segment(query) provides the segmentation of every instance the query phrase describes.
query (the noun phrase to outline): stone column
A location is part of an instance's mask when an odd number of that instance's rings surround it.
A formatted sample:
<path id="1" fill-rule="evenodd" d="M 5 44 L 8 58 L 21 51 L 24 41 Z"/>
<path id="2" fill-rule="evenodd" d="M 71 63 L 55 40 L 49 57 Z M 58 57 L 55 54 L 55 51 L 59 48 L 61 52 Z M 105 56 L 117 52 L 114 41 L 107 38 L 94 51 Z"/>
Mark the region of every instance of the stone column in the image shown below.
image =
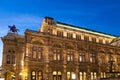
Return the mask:
<path id="1" fill-rule="evenodd" d="M 75 73 L 76 75 L 76 80 L 79 80 L 79 67 L 77 65 Z"/>
<path id="2" fill-rule="evenodd" d="M 66 69 L 66 65 L 63 65 L 64 69 L 63 68 L 62 80 L 67 80 L 67 74 Z"/>
<path id="3" fill-rule="evenodd" d="M 89 64 L 88 66 L 87 71 L 87 80 L 91 80 L 90 68 Z"/>

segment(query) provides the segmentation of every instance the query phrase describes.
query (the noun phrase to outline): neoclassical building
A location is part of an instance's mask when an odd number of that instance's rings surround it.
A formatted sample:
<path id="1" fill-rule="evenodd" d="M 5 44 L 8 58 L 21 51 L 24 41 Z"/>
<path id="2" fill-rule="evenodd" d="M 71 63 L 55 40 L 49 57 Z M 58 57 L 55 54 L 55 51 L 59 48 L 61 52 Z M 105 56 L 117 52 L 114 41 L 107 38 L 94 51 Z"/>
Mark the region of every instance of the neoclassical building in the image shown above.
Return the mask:
<path id="1" fill-rule="evenodd" d="M 31 30 L 27 29 L 24 34 L 24 36 L 22 36 L 16 33 L 11 31 L 1 38 L 3 42 L 3 47 L 2 68 L 2 74 L 4 75 L 5 79 L 6 80 L 98 80 L 101 78 L 106 78 L 107 76 L 106 72 L 108 72 L 112 70 L 112 72 L 120 71 L 120 41 L 118 36 L 116 36 L 84 28 L 64 23 L 60 22 L 57 21 L 50 17 L 45 17 L 43 20 L 42 25 L 39 29 L 38 31 Z M 114 62 L 111 68 L 109 62 L 111 61 L 109 60 L 114 60 Z"/>

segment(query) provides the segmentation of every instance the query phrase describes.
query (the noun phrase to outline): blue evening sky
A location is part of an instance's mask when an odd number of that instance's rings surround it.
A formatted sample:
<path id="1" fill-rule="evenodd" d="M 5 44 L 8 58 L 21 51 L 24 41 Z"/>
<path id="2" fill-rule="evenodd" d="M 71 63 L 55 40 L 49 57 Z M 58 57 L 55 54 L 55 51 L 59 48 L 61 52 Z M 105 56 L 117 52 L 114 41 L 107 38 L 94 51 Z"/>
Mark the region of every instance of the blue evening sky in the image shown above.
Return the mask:
<path id="1" fill-rule="evenodd" d="M 20 28 L 20 30 L 19 34 L 23 35 L 25 30 L 26 29 L 39 30 L 37 29 L 41 26 L 41 22 L 44 17 L 47 16 L 53 17 L 56 20 L 62 22 L 79 26 L 90 29 L 102 32 L 119 36 L 120 34 L 120 0 L 0 0 L 0 37 L 2 37 L 6 35 L 8 31 L 9 30 L 8 25 L 13 25 L 14 23 L 19 30 Z M 0 66 L 2 62 L 2 60 L 3 44 L 1 40 L 0 41 Z"/>

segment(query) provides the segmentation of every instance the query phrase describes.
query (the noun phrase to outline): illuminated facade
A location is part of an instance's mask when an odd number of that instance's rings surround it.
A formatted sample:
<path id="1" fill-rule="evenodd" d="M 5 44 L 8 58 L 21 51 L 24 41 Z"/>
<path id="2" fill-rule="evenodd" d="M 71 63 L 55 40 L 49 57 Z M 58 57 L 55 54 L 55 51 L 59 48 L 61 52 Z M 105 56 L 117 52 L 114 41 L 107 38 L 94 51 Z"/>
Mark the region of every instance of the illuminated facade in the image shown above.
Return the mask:
<path id="1" fill-rule="evenodd" d="M 109 64 L 108 64 L 110 53 L 115 61 L 113 68 L 114 71 L 118 71 L 120 67 L 120 55 L 119 40 L 120 39 L 115 36 L 95 31 L 75 26 L 55 21 L 54 19 L 49 17 L 45 17 L 43 20 L 41 28 L 37 31 L 30 30 L 26 29 L 24 36 L 21 36 L 15 33 L 9 32 L 6 36 L 2 37 L 3 45 L 3 56 L 2 67 L 6 80 L 98 80 L 101 78 L 105 78 L 106 76 L 105 71 L 106 73 L 109 69 Z"/>

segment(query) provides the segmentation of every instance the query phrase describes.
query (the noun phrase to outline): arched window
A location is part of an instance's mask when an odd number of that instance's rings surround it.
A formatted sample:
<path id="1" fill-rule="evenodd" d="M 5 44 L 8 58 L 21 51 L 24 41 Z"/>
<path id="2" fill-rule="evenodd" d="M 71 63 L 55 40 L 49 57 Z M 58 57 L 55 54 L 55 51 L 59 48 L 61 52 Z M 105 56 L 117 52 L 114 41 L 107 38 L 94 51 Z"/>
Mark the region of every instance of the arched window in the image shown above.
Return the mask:
<path id="1" fill-rule="evenodd" d="M 36 71 L 32 71 L 31 74 L 31 80 L 36 80 Z"/>
<path id="2" fill-rule="evenodd" d="M 91 72 L 91 80 L 96 80 L 97 78 L 97 73 L 95 72 Z"/>
<path id="3" fill-rule="evenodd" d="M 87 76 L 86 78 L 86 72 L 79 72 L 79 80 L 86 80 Z"/>
<path id="4" fill-rule="evenodd" d="M 69 72 L 68 70 L 67 75 L 67 80 L 75 80 L 76 79 L 76 75 L 75 72 Z"/>
<path id="5" fill-rule="evenodd" d="M 53 71 L 53 80 L 62 80 L 62 75 L 61 71 Z"/>
<path id="6" fill-rule="evenodd" d="M 38 71 L 38 80 L 42 80 L 43 78 L 42 71 Z"/>

